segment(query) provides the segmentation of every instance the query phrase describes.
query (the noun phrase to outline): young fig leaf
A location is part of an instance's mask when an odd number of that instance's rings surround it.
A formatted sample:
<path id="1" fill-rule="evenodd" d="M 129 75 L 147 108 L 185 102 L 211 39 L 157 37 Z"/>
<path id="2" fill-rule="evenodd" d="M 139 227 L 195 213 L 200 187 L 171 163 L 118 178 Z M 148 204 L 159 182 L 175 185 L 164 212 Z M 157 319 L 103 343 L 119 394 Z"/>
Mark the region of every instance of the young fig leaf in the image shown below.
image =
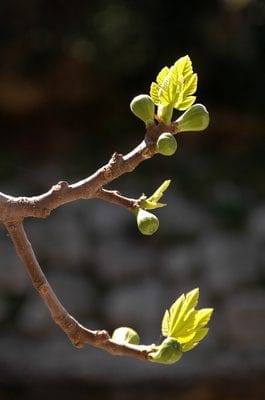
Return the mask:
<path id="1" fill-rule="evenodd" d="M 162 325 L 161 327 L 163 336 L 173 338 L 181 344 L 183 352 L 190 350 L 196 346 L 206 335 L 208 333 L 208 329 L 206 326 L 210 319 L 213 312 L 213 308 L 208 308 L 196 310 L 196 308 L 199 296 L 199 289 L 197 288 L 184 295 L 183 294 L 173 303 L 169 310 L 166 311 L 162 320 Z"/>
<path id="2" fill-rule="evenodd" d="M 163 195 L 166 190 L 169 186 L 171 182 L 171 180 L 165 180 L 161 186 L 157 189 L 156 190 L 148 199 L 148 200 L 152 202 L 156 202 L 160 200 L 160 199 Z"/>
<path id="3" fill-rule="evenodd" d="M 192 63 L 189 56 L 187 54 L 186 56 L 179 58 L 170 68 L 164 67 L 157 76 L 156 81 L 151 84 L 150 95 L 155 105 L 158 105 L 158 119 L 168 124 L 171 120 L 172 116 L 173 108 L 180 110 L 185 110 L 191 106 L 195 102 L 196 98 L 194 95 L 197 89 L 197 74 L 193 73 Z"/>
<path id="4" fill-rule="evenodd" d="M 163 182 L 163 183 L 149 198 L 145 199 L 143 199 L 140 203 L 140 207 L 146 210 L 149 210 L 159 208 L 166 206 L 166 204 L 164 203 L 160 203 L 159 201 L 160 199 L 163 195 L 166 189 L 167 189 L 171 182 L 171 180 L 167 180 Z"/>

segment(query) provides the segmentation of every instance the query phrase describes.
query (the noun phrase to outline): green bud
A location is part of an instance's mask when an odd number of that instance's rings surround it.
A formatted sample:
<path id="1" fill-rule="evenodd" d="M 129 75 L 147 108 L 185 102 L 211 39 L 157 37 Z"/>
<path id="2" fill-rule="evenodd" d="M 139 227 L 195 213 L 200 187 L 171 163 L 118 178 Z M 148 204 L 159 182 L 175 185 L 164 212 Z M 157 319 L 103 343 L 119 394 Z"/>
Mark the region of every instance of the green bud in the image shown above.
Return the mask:
<path id="1" fill-rule="evenodd" d="M 115 342 L 120 343 L 128 343 L 132 344 L 137 345 L 140 343 L 140 339 L 138 333 L 134 330 L 132 328 L 126 327 L 120 327 L 116 329 L 115 329 L 112 335 L 112 338 Z"/>
<path id="2" fill-rule="evenodd" d="M 146 235 L 150 235 L 154 234 L 157 230 L 159 226 L 159 221 L 157 217 L 153 214 L 147 211 L 140 208 L 137 214 L 137 222 L 138 228 L 142 234 Z"/>
<path id="3" fill-rule="evenodd" d="M 168 337 L 157 347 L 156 351 L 153 352 L 149 354 L 149 359 L 150 361 L 164 364 L 171 364 L 175 363 L 181 359 L 182 355 L 181 346 L 179 342 L 175 339 L 170 337 Z"/>
<path id="4" fill-rule="evenodd" d="M 154 124 L 154 119 L 155 107 L 152 98 L 148 95 L 142 95 L 144 94 L 136 96 L 132 101 L 131 100 L 130 107 L 131 111 L 146 124 L 146 126 Z"/>
<path id="5" fill-rule="evenodd" d="M 177 119 L 174 123 L 176 126 L 178 132 L 191 131 L 201 131 L 207 128 L 209 124 L 209 114 L 205 106 L 201 104 L 194 104 Z"/>
<path id="6" fill-rule="evenodd" d="M 166 132 L 167 133 L 162 133 L 159 137 L 157 141 L 156 147 L 156 151 L 161 154 L 166 156 L 170 156 L 174 154 L 176 152 L 177 148 L 177 142 L 174 136 L 170 133 Z"/>

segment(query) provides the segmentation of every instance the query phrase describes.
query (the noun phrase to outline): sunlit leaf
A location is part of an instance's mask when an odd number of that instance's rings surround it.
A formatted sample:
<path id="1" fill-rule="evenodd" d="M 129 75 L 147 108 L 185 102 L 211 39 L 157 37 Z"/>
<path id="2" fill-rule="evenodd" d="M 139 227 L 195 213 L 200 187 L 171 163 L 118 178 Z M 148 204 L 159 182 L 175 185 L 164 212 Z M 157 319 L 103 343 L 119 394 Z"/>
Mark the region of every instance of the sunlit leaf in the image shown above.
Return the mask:
<path id="1" fill-rule="evenodd" d="M 195 288 L 187 293 L 180 296 L 165 313 L 162 322 L 162 333 L 164 336 L 173 338 L 182 345 L 183 351 L 188 351 L 195 347 L 207 334 L 208 330 L 205 326 L 209 321 L 213 312 L 213 308 L 205 308 L 200 310 L 196 310 L 199 296 L 199 289 Z"/>
<path id="2" fill-rule="evenodd" d="M 174 107 L 178 109 L 178 110 L 183 111 L 190 107 L 195 101 L 196 100 L 196 96 L 189 96 L 184 99 L 184 100 L 179 103 L 176 104 L 178 105 Z"/>
<path id="3" fill-rule="evenodd" d="M 191 58 L 187 55 L 180 58 L 170 68 L 166 67 L 162 68 L 162 69 L 157 76 L 156 81 L 158 83 L 152 82 L 150 90 L 150 94 L 154 102 L 158 106 L 170 106 L 180 110 L 185 110 L 191 106 L 197 97 L 191 96 L 196 92 L 197 86 L 197 74 L 193 73 Z"/>
<path id="4" fill-rule="evenodd" d="M 198 327 L 202 327 L 206 325 L 209 321 L 213 312 L 213 308 L 205 308 L 197 311 L 195 318 L 195 325 Z"/>
<path id="5" fill-rule="evenodd" d="M 198 302 L 199 294 L 199 288 L 196 288 L 186 294 L 185 299 L 185 304 L 183 308 L 183 312 L 186 312 L 192 308 L 196 307 L 196 306 Z"/>
<path id="6" fill-rule="evenodd" d="M 178 335 L 178 331 L 181 330 L 184 323 L 190 316 L 192 316 L 194 322 L 194 314 L 192 309 L 197 305 L 197 303 L 199 295 L 199 289 L 197 288 L 187 293 L 182 304 L 182 306 L 180 310 L 178 310 L 178 314 L 175 314 L 175 317 L 174 324 L 170 333 L 172 337 L 176 337 Z"/>
<path id="7" fill-rule="evenodd" d="M 182 344 L 182 350 L 183 352 L 187 352 L 187 351 L 191 350 L 198 345 L 201 340 L 206 336 L 209 330 L 209 328 L 201 328 L 200 330 L 196 332 L 196 334 L 192 339 L 192 340 L 184 344 Z"/>
<path id="8" fill-rule="evenodd" d="M 153 210 L 151 209 L 161 208 L 167 205 L 166 203 L 150 202 L 152 201 L 147 200 L 143 200 L 141 203 L 141 207 L 147 210 Z"/>
<path id="9" fill-rule="evenodd" d="M 176 61 L 174 65 L 176 68 L 178 72 L 178 75 L 183 75 L 183 77 L 185 80 L 187 76 L 191 73 L 193 73 L 192 64 L 190 57 L 187 55 L 180 58 Z"/>
<path id="10" fill-rule="evenodd" d="M 169 313 L 170 317 L 169 324 L 169 335 L 173 337 L 175 336 L 173 334 L 174 330 L 174 329 L 178 320 L 178 317 L 181 309 L 185 300 L 185 298 L 184 294 L 180 296 L 170 308 Z"/>
<path id="11" fill-rule="evenodd" d="M 159 105 L 160 102 L 158 93 L 159 89 L 158 85 L 156 84 L 158 83 L 153 82 L 151 85 L 150 91 L 150 95 L 155 105 Z"/>
<path id="12" fill-rule="evenodd" d="M 192 332 L 190 333 L 189 334 L 189 335 L 182 336 L 178 336 L 177 341 L 178 339 L 179 343 L 184 344 L 191 342 L 194 338 L 196 334 L 196 332 Z"/>
<path id="13" fill-rule="evenodd" d="M 162 325 L 161 329 L 162 331 L 162 335 L 166 337 L 169 336 L 170 322 L 169 312 L 170 311 L 166 310 L 164 316 L 162 320 Z"/>
<path id="14" fill-rule="evenodd" d="M 165 180 L 162 185 L 157 189 L 156 190 L 148 199 L 148 201 L 155 202 L 159 201 L 161 197 L 162 197 L 164 193 L 169 186 L 171 182 L 171 180 Z"/>
<path id="15" fill-rule="evenodd" d="M 181 314 L 174 327 L 171 333 L 172 338 L 173 337 L 177 337 L 181 336 L 183 337 L 190 334 L 193 329 L 194 331 L 195 324 L 195 320 L 196 312 L 193 308 L 193 310 L 191 310 L 186 314 Z"/>
<path id="16" fill-rule="evenodd" d="M 189 77 L 186 81 L 184 87 L 183 93 L 183 97 L 185 97 L 193 94 L 196 92 L 197 88 L 198 77 L 197 74 L 193 74 L 189 76 Z"/>
<path id="17" fill-rule="evenodd" d="M 156 78 L 157 83 L 161 86 L 163 83 L 163 82 L 169 71 L 169 69 L 166 65 L 159 73 Z"/>

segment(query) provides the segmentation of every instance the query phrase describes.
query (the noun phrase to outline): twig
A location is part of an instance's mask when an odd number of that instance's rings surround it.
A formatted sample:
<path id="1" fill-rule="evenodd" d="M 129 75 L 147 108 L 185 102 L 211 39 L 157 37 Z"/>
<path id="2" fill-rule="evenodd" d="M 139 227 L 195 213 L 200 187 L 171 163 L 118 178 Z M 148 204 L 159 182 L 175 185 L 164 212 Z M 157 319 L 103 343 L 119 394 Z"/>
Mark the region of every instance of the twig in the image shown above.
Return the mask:
<path id="1" fill-rule="evenodd" d="M 103 189 L 105 188 L 101 188 L 97 191 L 96 196 L 98 198 L 104 200 L 111 203 L 116 204 L 125 208 L 129 210 L 129 211 L 133 211 L 135 208 L 139 207 L 139 204 L 142 199 L 142 195 L 140 198 L 136 199 L 126 197 L 122 195 L 117 191 L 109 190 Z"/>

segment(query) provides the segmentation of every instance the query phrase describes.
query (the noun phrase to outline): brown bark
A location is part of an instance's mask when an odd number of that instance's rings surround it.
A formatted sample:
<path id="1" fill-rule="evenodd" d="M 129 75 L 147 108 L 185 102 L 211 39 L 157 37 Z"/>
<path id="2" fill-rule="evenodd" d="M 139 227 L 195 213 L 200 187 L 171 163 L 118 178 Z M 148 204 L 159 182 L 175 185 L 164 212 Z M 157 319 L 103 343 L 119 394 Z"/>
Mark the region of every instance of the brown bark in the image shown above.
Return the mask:
<path id="1" fill-rule="evenodd" d="M 15 247 L 17 253 L 25 266 L 35 288 L 47 306 L 53 319 L 66 334 L 73 345 L 79 348 L 87 344 L 103 349 L 114 355 L 129 356 L 143 360 L 147 360 L 153 346 L 139 346 L 119 344 L 114 342 L 107 331 L 103 330 L 92 331 L 84 327 L 66 311 L 49 284 L 38 262 L 23 226 L 23 220 L 28 217 L 45 218 L 49 216 L 52 210 L 64 204 L 81 199 L 99 198 L 126 208 L 130 211 L 138 207 L 142 197 L 135 199 L 128 198 L 115 191 L 106 190 L 104 186 L 124 174 L 131 172 L 142 162 L 155 154 L 155 144 L 159 135 L 165 131 L 174 133 L 174 126 L 160 123 L 147 129 L 144 140 L 134 149 L 124 156 L 115 152 L 109 162 L 90 176 L 73 184 L 62 181 L 53 186 L 48 192 L 37 196 L 29 197 L 13 197 L 0 192 L 0 221 L 6 228 Z"/>

